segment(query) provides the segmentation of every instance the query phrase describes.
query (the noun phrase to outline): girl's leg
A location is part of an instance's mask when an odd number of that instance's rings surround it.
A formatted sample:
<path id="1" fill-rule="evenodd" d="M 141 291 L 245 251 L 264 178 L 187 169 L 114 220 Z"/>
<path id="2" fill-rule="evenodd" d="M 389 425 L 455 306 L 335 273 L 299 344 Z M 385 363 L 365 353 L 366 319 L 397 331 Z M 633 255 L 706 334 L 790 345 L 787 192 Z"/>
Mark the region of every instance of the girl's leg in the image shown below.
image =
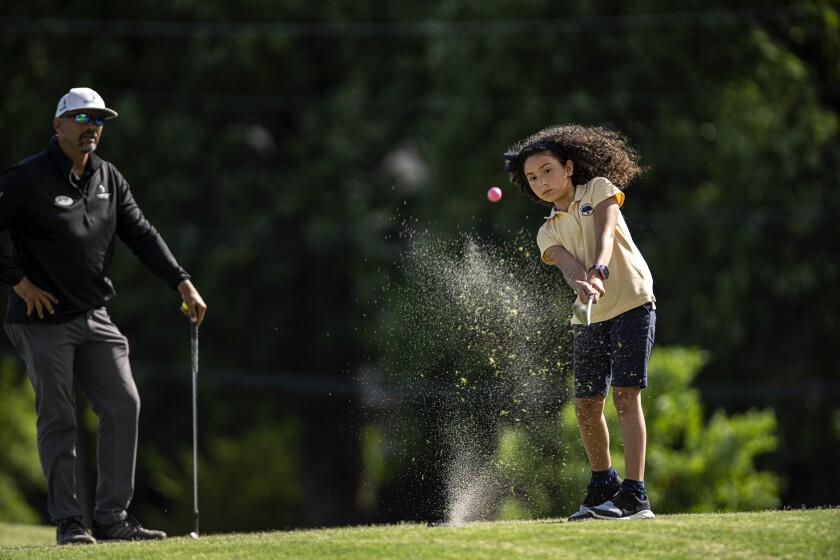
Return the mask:
<path id="1" fill-rule="evenodd" d="M 593 472 L 608 470 L 612 466 L 609 448 L 609 433 L 604 415 L 605 397 L 601 396 L 594 396 L 590 397 L 575 397 L 575 410 L 578 421 L 581 437 Z"/>
<path id="2" fill-rule="evenodd" d="M 645 464 L 646 448 L 646 425 L 642 408 L 640 387 L 613 387 L 613 399 L 617 410 L 624 448 L 625 470 L 625 477 L 631 480 L 643 481 Z"/>
<path id="3" fill-rule="evenodd" d="M 582 441 L 592 470 L 592 477 L 587 487 L 587 493 L 579 510 L 569 517 L 569 522 L 592 518 L 591 509 L 606 502 L 615 495 L 621 482 L 619 475 L 612 468 L 609 446 L 610 439 L 604 412 L 604 408 L 611 376 L 611 351 L 609 321 L 585 327 L 574 325 L 574 354 L 575 410 Z"/>
<path id="4" fill-rule="evenodd" d="M 611 326 L 613 386 L 613 398 L 618 415 L 623 441 L 625 461 L 625 477 L 630 480 L 640 481 L 644 479 L 646 449 L 646 429 L 641 400 L 641 390 L 647 386 L 647 377 L 648 363 L 655 336 L 656 313 L 651 304 L 646 304 L 624 313 L 615 318 Z"/>

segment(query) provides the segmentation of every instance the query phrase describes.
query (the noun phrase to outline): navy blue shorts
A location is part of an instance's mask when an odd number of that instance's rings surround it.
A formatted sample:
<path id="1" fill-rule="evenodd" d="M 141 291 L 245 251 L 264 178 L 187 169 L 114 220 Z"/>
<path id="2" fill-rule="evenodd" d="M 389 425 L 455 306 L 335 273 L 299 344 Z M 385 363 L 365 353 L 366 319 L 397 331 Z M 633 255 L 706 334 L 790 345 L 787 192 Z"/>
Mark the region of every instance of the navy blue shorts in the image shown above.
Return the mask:
<path id="1" fill-rule="evenodd" d="M 573 324 L 574 344 L 573 361 L 574 367 L 575 397 L 607 396 L 610 383 L 615 387 L 638 387 L 645 388 L 647 384 L 647 368 L 655 334 L 656 312 L 651 304 L 647 303 L 626 312 L 612 319 L 587 326 Z"/>

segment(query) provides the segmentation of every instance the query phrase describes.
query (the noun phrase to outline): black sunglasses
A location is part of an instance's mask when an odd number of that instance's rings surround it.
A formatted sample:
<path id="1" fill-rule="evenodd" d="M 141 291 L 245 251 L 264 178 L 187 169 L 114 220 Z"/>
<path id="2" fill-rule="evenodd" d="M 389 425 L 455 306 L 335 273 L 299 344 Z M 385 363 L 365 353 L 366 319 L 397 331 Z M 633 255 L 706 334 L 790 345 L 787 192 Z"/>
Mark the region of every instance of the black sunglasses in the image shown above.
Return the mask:
<path id="1" fill-rule="evenodd" d="M 88 124 L 92 122 L 94 125 L 99 127 L 104 126 L 105 122 L 104 116 L 87 113 L 76 113 L 78 114 L 65 115 L 65 118 L 72 119 L 74 123 L 81 124 Z"/>

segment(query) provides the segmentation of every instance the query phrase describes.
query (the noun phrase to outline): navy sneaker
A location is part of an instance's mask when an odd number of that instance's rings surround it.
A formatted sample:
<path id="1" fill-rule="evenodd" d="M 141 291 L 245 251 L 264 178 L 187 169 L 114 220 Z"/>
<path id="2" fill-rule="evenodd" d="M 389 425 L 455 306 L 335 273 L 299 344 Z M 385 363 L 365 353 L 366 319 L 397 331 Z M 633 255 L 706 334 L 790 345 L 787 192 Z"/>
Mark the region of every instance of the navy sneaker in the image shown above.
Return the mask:
<path id="1" fill-rule="evenodd" d="M 613 482 L 605 485 L 600 485 L 590 482 L 587 488 L 587 495 L 578 511 L 571 515 L 567 520 L 571 522 L 594 518 L 591 512 L 592 508 L 601 504 L 611 499 L 616 495 L 620 488 L 623 480 L 617 476 Z"/>
<path id="2" fill-rule="evenodd" d="M 111 525 L 103 525 L 94 521 L 93 534 L 96 539 L 104 541 L 109 540 L 129 541 L 138 540 L 154 540 L 165 539 L 167 536 L 165 532 L 156 530 L 151 530 L 143 528 L 137 520 L 129 515 L 126 518 Z"/>
<path id="3" fill-rule="evenodd" d="M 591 508 L 590 513 L 595 517 L 599 519 L 614 520 L 620 520 L 654 518 L 649 501 L 646 495 L 638 495 L 632 489 L 622 486 L 616 496 L 602 504 Z"/>
<path id="4" fill-rule="evenodd" d="M 57 524 L 56 537 L 56 543 L 59 545 L 76 544 L 96 544 L 96 539 L 89 534 L 78 518 L 66 518 L 68 519 L 59 520 Z"/>

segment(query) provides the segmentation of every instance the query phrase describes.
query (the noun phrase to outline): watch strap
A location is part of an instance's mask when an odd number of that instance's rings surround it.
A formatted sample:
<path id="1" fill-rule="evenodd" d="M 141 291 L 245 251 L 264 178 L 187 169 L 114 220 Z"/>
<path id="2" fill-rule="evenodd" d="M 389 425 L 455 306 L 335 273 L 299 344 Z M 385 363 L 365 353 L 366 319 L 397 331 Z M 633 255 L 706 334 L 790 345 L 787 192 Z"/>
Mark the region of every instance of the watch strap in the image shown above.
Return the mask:
<path id="1" fill-rule="evenodd" d="M 589 271 L 596 270 L 601 276 L 603 280 L 607 280 L 609 277 L 609 270 L 607 266 L 602 264 L 595 264 L 590 267 Z"/>

